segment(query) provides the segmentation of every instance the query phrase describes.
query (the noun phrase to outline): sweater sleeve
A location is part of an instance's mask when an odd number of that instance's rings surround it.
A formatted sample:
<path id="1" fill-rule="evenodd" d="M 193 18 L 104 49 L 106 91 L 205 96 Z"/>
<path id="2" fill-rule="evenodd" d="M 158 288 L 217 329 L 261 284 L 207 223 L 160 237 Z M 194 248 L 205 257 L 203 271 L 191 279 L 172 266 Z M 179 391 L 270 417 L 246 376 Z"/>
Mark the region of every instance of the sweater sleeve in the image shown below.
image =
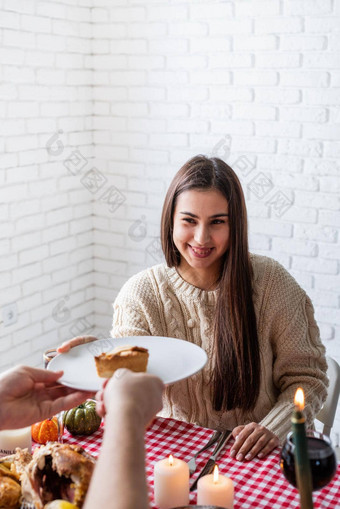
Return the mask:
<path id="1" fill-rule="evenodd" d="M 325 349 L 320 340 L 319 330 L 314 318 L 314 310 L 310 299 L 286 270 L 277 263 L 276 272 L 272 284 L 267 296 L 267 318 L 270 322 L 270 332 L 273 354 L 273 382 L 278 392 L 278 397 L 276 403 L 260 423 L 277 435 L 282 443 L 291 428 L 291 417 L 294 406 L 294 396 L 297 388 L 302 386 L 305 396 L 305 405 L 306 427 L 313 427 L 313 420 L 320 409 L 327 395 L 328 378 L 326 374 L 327 366 L 325 355 Z"/>
<path id="2" fill-rule="evenodd" d="M 160 324 L 158 308 L 154 291 L 146 270 L 129 279 L 123 286 L 120 291 L 113 304 L 113 319 L 111 333 L 111 337 L 144 336 L 153 336 L 162 335 Z"/>

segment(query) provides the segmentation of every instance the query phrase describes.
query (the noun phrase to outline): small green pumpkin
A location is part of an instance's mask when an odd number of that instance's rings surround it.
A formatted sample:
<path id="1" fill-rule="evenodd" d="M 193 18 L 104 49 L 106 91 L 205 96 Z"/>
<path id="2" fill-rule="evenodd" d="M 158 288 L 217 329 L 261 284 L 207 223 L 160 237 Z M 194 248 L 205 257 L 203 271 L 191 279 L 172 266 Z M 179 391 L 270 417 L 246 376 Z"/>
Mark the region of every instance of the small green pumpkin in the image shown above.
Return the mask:
<path id="1" fill-rule="evenodd" d="M 87 401 L 70 410 L 65 412 L 64 417 L 64 424 L 67 430 L 73 435 L 89 435 L 97 431 L 100 426 L 101 422 L 101 417 L 97 414 L 95 408 L 97 404 L 93 401 Z"/>

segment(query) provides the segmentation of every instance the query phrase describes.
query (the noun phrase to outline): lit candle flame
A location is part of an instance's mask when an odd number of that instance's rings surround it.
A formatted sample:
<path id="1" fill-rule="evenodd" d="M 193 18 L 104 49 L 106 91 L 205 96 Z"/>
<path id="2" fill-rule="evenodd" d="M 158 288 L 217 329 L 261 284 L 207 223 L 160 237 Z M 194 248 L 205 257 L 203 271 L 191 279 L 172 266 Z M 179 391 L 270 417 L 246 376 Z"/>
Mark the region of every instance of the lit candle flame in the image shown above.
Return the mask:
<path id="1" fill-rule="evenodd" d="M 169 466 L 173 466 L 174 462 L 174 459 L 172 455 L 169 455 L 169 460 L 168 458 Z"/>
<path id="2" fill-rule="evenodd" d="M 298 388 L 295 394 L 294 403 L 298 410 L 303 411 L 304 407 L 304 393 L 302 388 Z"/>
<path id="3" fill-rule="evenodd" d="M 218 465 L 215 465 L 213 473 L 213 480 L 214 484 L 218 483 L 219 479 L 219 472 Z"/>

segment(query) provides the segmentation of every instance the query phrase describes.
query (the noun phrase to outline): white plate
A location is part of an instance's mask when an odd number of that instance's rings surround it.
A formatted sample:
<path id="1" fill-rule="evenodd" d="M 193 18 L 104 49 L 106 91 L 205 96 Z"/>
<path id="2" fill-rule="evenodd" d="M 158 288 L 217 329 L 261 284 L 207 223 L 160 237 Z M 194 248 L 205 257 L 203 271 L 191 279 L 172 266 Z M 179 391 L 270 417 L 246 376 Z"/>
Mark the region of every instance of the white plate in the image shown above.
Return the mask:
<path id="1" fill-rule="evenodd" d="M 149 356 L 147 372 L 155 375 L 161 378 L 166 385 L 189 377 L 202 369 L 207 361 L 207 356 L 204 350 L 198 346 L 183 340 L 173 338 L 152 336 L 134 336 L 131 337 L 102 339 L 75 347 L 65 354 L 58 355 L 51 360 L 47 368 L 54 371 L 63 370 L 65 374 L 59 379 L 62 384 L 76 389 L 94 391 L 101 389 L 104 379 L 98 376 L 96 370 L 94 356 L 112 349 L 117 346 L 127 345 L 146 347 L 149 351 Z"/>

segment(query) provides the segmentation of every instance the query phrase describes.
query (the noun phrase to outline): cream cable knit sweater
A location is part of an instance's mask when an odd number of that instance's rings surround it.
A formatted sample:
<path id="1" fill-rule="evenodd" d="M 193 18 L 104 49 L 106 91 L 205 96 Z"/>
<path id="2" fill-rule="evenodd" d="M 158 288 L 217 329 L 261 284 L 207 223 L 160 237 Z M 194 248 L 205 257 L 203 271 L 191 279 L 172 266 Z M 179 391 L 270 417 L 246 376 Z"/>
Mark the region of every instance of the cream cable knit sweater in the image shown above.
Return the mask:
<path id="1" fill-rule="evenodd" d="M 282 442 L 291 428 L 290 419 L 294 405 L 294 395 L 298 386 L 302 386 L 305 393 L 307 422 L 311 425 L 326 396 L 327 379 L 326 372 L 325 350 L 319 338 L 319 331 L 313 316 L 313 309 L 310 299 L 293 278 L 279 263 L 267 257 L 251 255 L 254 273 L 253 295 L 261 357 L 261 380 L 260 395 L 253 411 L 244 413 L 241 409 L 225 412 L 216 412 L 212 406 L 210 377 L 214 363 L 213 342 L 212 338 L 214 309 L 219 295 L 218 289 L 213 291 L 202 290 L 184 281 L 174 269 L 162 264 L 147 269 L 130 278 L 122 288 L 114 303 L 112 337 L 148 335 L 180 338 L 201 346 L 208 355 L 208 363 L 202 371 L 188 379 L 171 385 L 166 389 L 163 409 L 160 415 L 190 422 L 206 427 L 217 429 L 232 429 L 238 425 L 257 421 L 276 434 Z"/>

